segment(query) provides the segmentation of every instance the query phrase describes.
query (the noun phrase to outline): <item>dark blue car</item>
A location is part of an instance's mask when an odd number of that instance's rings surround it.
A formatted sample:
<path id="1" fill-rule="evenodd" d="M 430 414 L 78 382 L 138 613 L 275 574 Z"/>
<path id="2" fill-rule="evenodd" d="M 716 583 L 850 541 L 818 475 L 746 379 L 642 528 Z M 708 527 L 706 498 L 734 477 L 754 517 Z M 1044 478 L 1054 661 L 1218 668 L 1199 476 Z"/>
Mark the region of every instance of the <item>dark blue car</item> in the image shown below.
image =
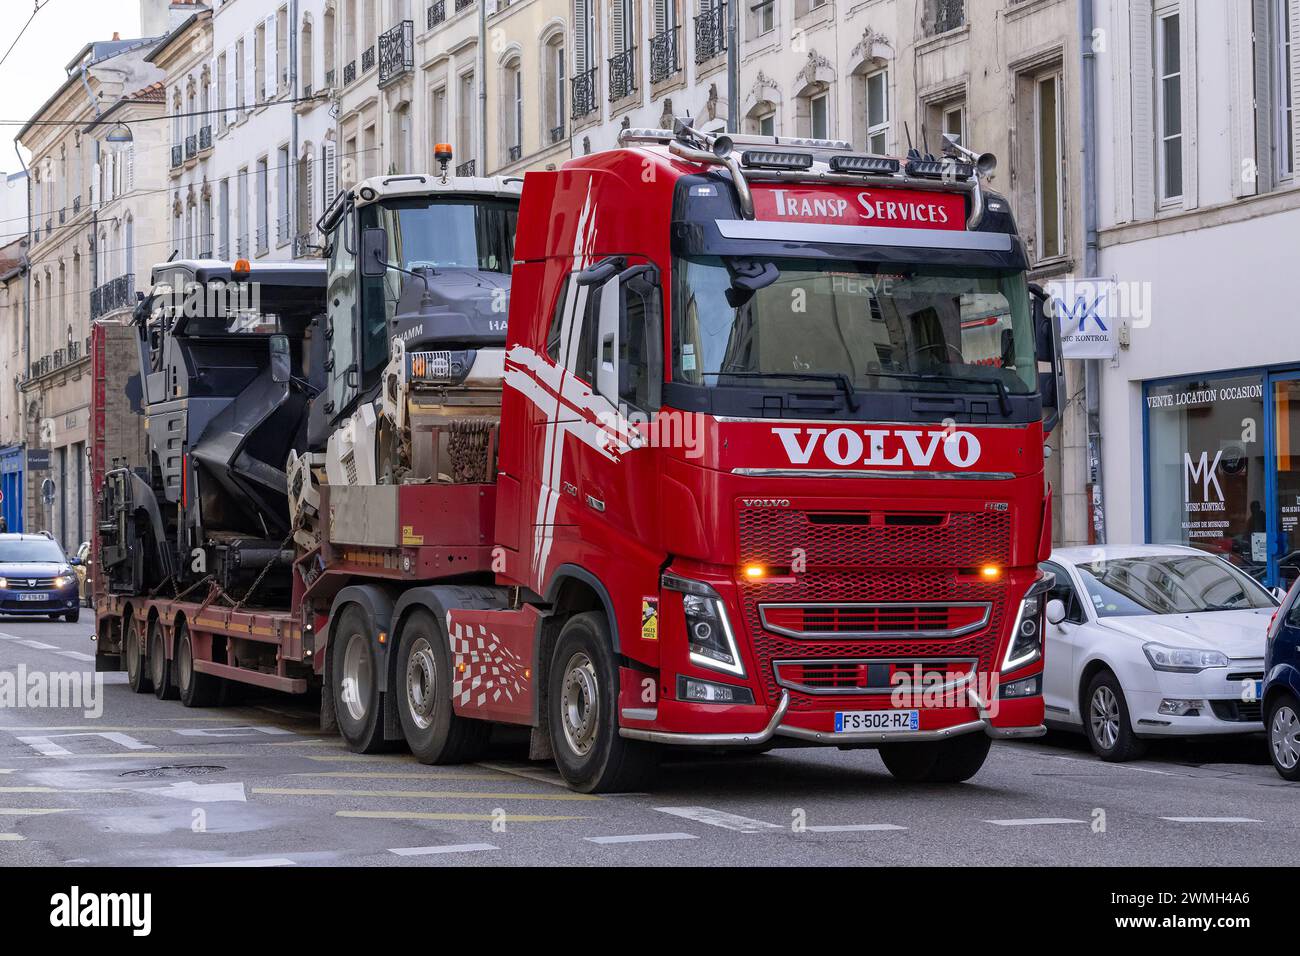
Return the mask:
<path id="1" fill-rule="evenodd" d="M 1300 580 L 1296 581 L 1278 609 L 1269 627 L 1265 659 L 1265 678 L 1263 686 L 1263 709 L 1271 759 L 1278 773 L 1287 780 L 1300 782 Z"/>
<path id="2" fill-rule="evenodd" d="M 80 599 L 77 573 L 58 543 L 46 534 L 0 534 L 0 614 L 9 615 L 63 617 L 69 622 L 77 622 L 79 615 Z"/>

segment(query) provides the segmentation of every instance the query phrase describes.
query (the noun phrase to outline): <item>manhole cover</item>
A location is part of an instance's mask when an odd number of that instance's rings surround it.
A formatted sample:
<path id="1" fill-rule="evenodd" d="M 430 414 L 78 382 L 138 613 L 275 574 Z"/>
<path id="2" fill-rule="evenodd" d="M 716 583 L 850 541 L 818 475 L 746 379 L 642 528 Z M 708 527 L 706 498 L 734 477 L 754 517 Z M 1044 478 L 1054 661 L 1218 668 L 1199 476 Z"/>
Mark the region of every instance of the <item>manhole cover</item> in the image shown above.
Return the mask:
<path id="1" fill-rule="evenodd" d="M 121 773 L 120 777 L 148 778 L 191 777 L 226 771 L 225 767 L 213 765 L 175 765 L 133 770 Z"/>

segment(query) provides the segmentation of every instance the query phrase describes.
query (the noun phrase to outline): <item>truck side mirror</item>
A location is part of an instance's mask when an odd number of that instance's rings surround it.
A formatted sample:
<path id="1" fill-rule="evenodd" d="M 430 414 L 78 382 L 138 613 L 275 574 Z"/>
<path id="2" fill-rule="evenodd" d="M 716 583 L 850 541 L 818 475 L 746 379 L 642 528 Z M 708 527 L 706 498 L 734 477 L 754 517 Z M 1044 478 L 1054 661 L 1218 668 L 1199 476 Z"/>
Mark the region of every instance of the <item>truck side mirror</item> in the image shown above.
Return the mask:
<path id="1" fill-rule="evenodd" d="M 386 230 L 380 227 L 368 227 L 362 231 L 361 241 L 360 270 L 364 278 L 383 278 L 388 270 L 387 256 L 388 244 Z"/>
<path id="2" fill-rule="evenodd" d="M 1050 433 L 1060 421 L 1062 400 L 1065 394 L 1059 332 L 1048 293 L 1038 284 L 1030 282 L 1029 287 L 1036 362 L 1040 365 L 1047 364 L 1048 370 L 1038 372 L 1038 384 L 1043 406 L 1045 432 Z"/>
<path id="3" fill-rule="evenodd" d="M 619 403 L 619 361 L 622 326 L 621 280 L 617 274 L 605 281 L 601 287 L 598 306 L 596 346 L 596 392 L 617 407 Z"/>
<path id="4" fill-rule="evenodd" d="M 291 352 L 288 336 L 283 334 L 275 334 L 270 337 L 269 344 L 271 373 L 273 381 L 278 384 L 285 384 L 289 382 L 291 375 Z"/>

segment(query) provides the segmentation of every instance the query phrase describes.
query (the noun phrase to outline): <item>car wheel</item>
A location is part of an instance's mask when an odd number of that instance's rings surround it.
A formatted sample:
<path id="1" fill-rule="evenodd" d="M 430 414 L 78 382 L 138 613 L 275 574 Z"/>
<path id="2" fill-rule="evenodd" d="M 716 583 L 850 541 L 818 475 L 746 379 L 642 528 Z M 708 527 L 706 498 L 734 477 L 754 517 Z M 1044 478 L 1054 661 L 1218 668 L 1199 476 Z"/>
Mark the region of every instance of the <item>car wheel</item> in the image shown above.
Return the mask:
<path id="1" fill-rule="evenodd" d="M 1134 734 L 1122 689 L 1115 675 L 1109 671 L 1102 671 L 1093 677 L 1086 690 L 1084 702 L 1084 718 L 1085 734 L 1094 753 L 1102 759 L 1111 762 L 1122 762 L 1139 758 L 1145 751 L 1145 743 Z"/>
<path id="2" fill-rule="evenodd" d="M 1280 776 L 1289 781 L 1300 781 L 1300 704 L 1294 696 L 1284 693 L 1279 695 L 1270 703 L 1266 725 L 1268 730 L 1269 752 L 1274 766 Z"/>
<path id="3" fill-rule="evenodd" d="M 77 623 L 79 619 L 79 609 L 67 612 L 64 617 L 67 623 Z"/>

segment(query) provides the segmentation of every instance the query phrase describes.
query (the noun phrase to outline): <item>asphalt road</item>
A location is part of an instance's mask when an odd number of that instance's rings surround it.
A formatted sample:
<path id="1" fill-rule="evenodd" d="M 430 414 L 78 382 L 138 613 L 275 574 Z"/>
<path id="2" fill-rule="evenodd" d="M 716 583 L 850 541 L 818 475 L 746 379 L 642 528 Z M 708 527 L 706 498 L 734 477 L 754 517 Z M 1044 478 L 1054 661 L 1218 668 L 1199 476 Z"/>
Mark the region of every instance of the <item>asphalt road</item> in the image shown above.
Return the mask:
<path id="1" fill-rule="evenodd" d="M 654 792 L 595 797 L 568 792 L 549 763 L 527 763 L 520 742 L 503 738 L 483 762 L 462 767 L 422 767 L 407 754 L 351 755 L 337 737 L 318 735 L 312 702 L 264 693 L 220 709 L 191 709 L 130 692 L 123 674 L 107 674 L 102 689 L 102 715 L 88 717 L 84 710 L 0 705 L 0 865 L 657 865 L 1084 864 L 1108 866 L 1290 864 L 1300 855 L 1300 832 L 1295 809 L 1300 787 L 1283 783 L 1268 763 L 1262 736 L 1218 744 L 1158 745 L 1142 762 L 1102 764 L 1073 736 L 995 745 L 983 770 L 968 784 L 942 787 L 906 786 L 893 781 L 873 751 L 780 750 L 756 756 L 691 755 L 665 762 Z M 93 672 L 92 626 L 0 619 L 0 671 L 49 674 Z"/>

